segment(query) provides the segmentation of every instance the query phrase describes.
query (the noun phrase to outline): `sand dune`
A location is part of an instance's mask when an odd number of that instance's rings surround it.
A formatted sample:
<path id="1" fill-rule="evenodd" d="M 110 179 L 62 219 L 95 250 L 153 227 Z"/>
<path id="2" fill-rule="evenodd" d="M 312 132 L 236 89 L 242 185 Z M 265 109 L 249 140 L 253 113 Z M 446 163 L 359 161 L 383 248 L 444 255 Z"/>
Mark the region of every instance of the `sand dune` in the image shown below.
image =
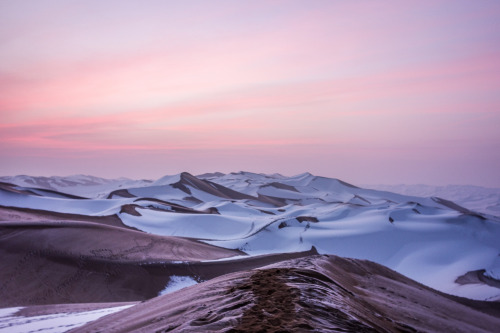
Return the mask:
<path id="1" fill-rule="evenodd" d="M 164 177 L 153 183 L 131 182 L 132 188 L 112 186 L 107 193 L 102 185 L 92 199 L 82 199 L 51 191 L 0 183 L 0 308 L 0 332 L 8 332 L 11 326 L 19 330 L 62 329 L 74 328 L 78 332 L 114 331 L 119 332 L 257 332 L 313 331 L 396 332 L 494 332 L 500 325 L 500 303 L 470 300 L 435 291 L 379 264 L 386 265 L 428 286 L 457 295 L 490 301 L 500 299 L 498 244 L 500 232 L 497 218 L 474 213 L 444 199 L 411 197 L 354 187 L 339 180 L 304 174 L 293 177 L 245 173 L 208 175 L 202 179 L 184 173 Z M 332 254 L 357 258 L 343 259 Z"/>
<path id="2" fill-rule="evenodd" d="M 166 265 L 173 262 L 218 259 L 242 254 L 242 252 L 220 248 L 184 238 L 152 235 L 137 231 L 95 223 L 70 221 L 44 222 L 0 222 L 0 254 L 2 258 L 0 273 L 0 306 L 64 303 L 133 301 L 154 297 L 167 283 L 172 274 Z M 187 270 L 185 266 L 177 270 Z"/>
<path id="3" fill-rule="evenodd" d="M 14 222 L 17 221 L 45 222 L 58 221 L 84 221 L 119 227 L 132 230 L 137 230 L 136 228 L 130 227 L 124 224 L 116 214 L 112 215 L 98 216 L 92 216 L 80 214 L 63 213 L 50 211 L 46 210 L 26 208 L 14 207 L 0 206 L 0 221 Z"/>
<path id="4" fill-rule="evenodd" d="M 314 249 L 310 251 L 277 255 L 264 255 L 245 259 L 217 261 L 219 259 L 244 255 L 241 251 L 224 249 L 189 239 L 154 235 L 90 222 L 60 221 L 56 222 L 0 222 L 0 253 L 2 260 L 0 275 L 0 307 L 21 306 L 41 304 L 140 301 L 154 297 L 168 284 L 172 276 L 188 276 L 201 282 L 228 273 L 262 266 L 287 258 L 295 258 L 317 253 Z"/>
<path id="5" fill-rule="evenodd" d="M 491 308 L 479 310 L 486 302 L 471 302 L 467 305 L 432 290 L 380 265 L 367 261 L 343 259 L 335 256 L 311 256 L 282 262 L 255 270 L 228 274 L 188 288 L 143 302 L 121 312 L 104 317 L 70 332 L 258 332 L 303 332 L 307 331 L 322 332 L 415 332 L 419 331 L 440 332 L 493 332 L 500 324 L 498 303 L 487 303 Z"/>
<path id="6" fill-rule="evenodd" d="M 32 188 L 20 187 L 14 184 L 2 182 L 0 182 L 0 190 L 13 193 L 32 195 L 41 196 L 48 196 L 64 198 L 73 199 L 86 199 L 85 197 L 73 195 L 49 189 L 41 188 Z"/>

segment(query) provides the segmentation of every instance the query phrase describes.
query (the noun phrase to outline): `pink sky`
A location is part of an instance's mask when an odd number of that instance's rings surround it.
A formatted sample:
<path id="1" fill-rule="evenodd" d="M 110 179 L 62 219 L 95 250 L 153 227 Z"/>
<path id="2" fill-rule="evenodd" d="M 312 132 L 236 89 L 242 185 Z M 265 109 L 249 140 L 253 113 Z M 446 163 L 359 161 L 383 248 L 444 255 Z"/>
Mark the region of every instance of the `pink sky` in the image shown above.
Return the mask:
<path id="1" fill-rule="evenodd" d="M 155 178 L 180 172 L 247 171 L 292 175 L 306 171 L 359 184 L 382 183 L 469 184 L 500 187 L 500 1 L 314 1 L 92 1 L 0 1 L 0 175 L 67 175 L 81 173 L 107 177 Z"/>

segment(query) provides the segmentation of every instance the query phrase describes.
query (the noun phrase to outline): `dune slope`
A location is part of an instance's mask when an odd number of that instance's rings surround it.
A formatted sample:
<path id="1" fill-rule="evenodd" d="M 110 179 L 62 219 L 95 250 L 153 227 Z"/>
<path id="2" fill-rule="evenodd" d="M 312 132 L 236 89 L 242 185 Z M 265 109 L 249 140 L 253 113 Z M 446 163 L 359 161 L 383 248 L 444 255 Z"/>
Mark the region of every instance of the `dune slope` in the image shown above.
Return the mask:
<path id="1" fill-rule="evenodd" d="M 414 332 L 418 331 L 465 332 L 493 332 L 500 324 L 498 303 L 488 303 L 490 308 L 478 310 L 485 302 L 474 301 L 466 305 L 460 303 L 460 299 L 451 299 L 378 264 L 362 260 L 346 259 L 334 256 L 310 256 L 303 258 L 284 261 L 255 270 L 233 273 L 144 302 L 76 329 L 70 332 L 98 332 L 102 331 L 125 332 L 273 332 L 300 331 L 329 332 Z"/>
<path id="2" fill-rule="evenodd" d="M 152 235 L 137 231 L 90 222 L 67 221 L 45 222 L 0 222 L 0 256 L 2 257 L 0 273 L 0 306 L 64 303 L 133 301 L 142 300 L 156 296 L 159 290 L 163 289 L 172 273 L 164 267 L 185 261 L 194 261 L 224 258 L 242 254 L 242 252 L 220 248 L 185 238 Z"/>

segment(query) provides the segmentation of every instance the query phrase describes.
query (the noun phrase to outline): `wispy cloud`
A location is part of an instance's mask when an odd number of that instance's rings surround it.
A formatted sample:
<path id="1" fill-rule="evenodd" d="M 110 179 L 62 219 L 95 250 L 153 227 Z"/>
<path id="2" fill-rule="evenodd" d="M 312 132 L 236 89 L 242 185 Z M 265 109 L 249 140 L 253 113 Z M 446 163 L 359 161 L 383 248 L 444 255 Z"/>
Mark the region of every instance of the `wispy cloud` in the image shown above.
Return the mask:
<path id="1" fill-rule="evenodd" d="M 497 20 L 500 9 L 498 2 L 438 1 L 429 2 L 259 1 L 246 2 L 218 1 L 187 3 L 152 1 L 142 4 L 132 1 L 88 1 L 64 2 L 52 1 L 24 6 L 15 2 L 0 3 L 0 153 L 18 168 L 23 163 L 14 161 L 20 156 L 65 156 L 71 152 L 124 159 L 132 151 L 143 154 L 175 154 L 185 160 L 179 168 L 197 160 L 193 152 L 208 151 L 223 166 L 232 165 L 241 170 L 253 163 L 251 158 L 265 158 L 272 171 L 295 164 L 297 172 L 307 169 L 332 176 L 365 177 L 355 165 L 377 165 L 383 175 L 383 161 L 412 160 L 414 165 L 400 165 L 410 173 L 432 160 L 451 166 L 461 156 L 489 156 L 481 172 L 495 175 L 500 163 L 500 135 L 495 126 L 500 120 L 500 44 Z M 468 167 L 462 177 L 475 178 Z M 437 169 L 432 179 L 438 179 L 442 172 Z M 45 160 L 43 168 L 50 169 L 52 165 Z M 472 157 L 467 163 L 478 165 Z"/>

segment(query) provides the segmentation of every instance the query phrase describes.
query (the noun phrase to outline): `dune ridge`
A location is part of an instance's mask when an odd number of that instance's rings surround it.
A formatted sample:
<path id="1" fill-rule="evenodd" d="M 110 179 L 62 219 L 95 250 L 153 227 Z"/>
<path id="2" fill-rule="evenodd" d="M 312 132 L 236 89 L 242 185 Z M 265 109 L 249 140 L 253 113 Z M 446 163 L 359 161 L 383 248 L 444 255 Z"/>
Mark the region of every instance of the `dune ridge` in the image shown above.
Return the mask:
<path id="1" fill-rule="evenodd" d="M 0 305 L 0 333 L 4 326 L 34 327 L 32 319 L 44 329 L 53 329 L 59 319 L 77 331 L 157 332 L 270 332 L 303 331 L 414 332 L 419 331 L 494 332 L 500 316 L 500 256 L 500 218 L 473 211 L 444 198 L 407 196 L 388 192 L 360 188 L 341 181 L 305 173 L 291 177 L 240 172 L 231 174 L 213 173 L 196 177 L 187 173 L 164 177 L 154 182 L 76 178 L 67 182 L 58 178 L 41 180 L 41 184 L 76 185 L 75 193 L 89 193 L 89 200 L 53 190 L 4 183 L 0 184 Z M 21 181 L 37 184 L 36 178 L 22 176 Z"/>

